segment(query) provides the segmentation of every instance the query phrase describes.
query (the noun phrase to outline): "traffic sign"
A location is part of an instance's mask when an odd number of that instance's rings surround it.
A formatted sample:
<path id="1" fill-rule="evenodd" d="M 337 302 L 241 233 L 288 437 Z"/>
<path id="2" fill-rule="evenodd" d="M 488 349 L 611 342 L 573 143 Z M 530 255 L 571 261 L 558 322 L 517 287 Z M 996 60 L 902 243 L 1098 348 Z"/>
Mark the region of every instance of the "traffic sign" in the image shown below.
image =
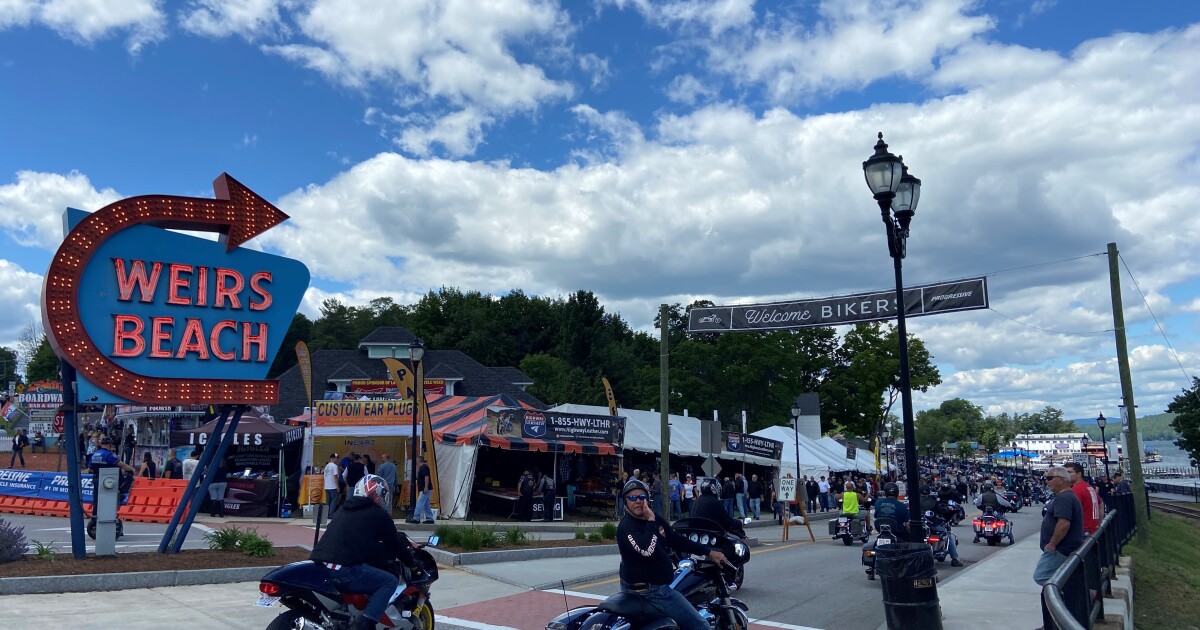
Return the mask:
<path id="1" fill-rule="evenodd" d="M 714 456 L 709 455 L 701 467 L 702 469 L 708 477 L 716 477 L 719 470 L 719 466 L 716 461 Z"/>
<path id="2" fill-rule="evenodd" d="M 779 480 L 779 486 L 777 494 L 779 500 L 785 502 L 790 502 L 795 500 L 797 483 L 797 479 L 789 475 Z"/>
<path id="3" fill-rule="evenodd" d="M 60 434 L 64 433 L 65 427 L 65 416 L 64 412 L 60 411 L 54 416 L 52 425 L 54 432 Z"/>

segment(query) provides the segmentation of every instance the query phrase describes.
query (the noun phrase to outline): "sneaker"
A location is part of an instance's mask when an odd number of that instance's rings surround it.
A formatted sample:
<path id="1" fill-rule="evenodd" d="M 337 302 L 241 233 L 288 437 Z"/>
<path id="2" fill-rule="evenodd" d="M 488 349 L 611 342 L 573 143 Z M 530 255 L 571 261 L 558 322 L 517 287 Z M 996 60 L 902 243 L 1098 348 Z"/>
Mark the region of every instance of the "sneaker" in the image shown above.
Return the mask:
<path id="1" fill-rule="evenodd" d="M 964 564 L 960 561 L 956 559 L 952 559 L 950 566 L 953 567 L 962 567 L 963 565 Z"/>
<path id="2" fill-rule="evenodd" d="M 422 521 L 421 524 L 435 524 L 435 521 L 431 520 L 424 520 L 426 521 Z"/>

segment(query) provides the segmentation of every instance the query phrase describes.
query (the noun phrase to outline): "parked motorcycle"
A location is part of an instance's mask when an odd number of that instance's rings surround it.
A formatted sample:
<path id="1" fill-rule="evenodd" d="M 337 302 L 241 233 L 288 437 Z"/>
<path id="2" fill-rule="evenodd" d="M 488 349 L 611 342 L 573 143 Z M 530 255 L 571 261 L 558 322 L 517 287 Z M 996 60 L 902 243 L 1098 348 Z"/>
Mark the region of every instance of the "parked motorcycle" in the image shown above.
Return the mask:
<path id="1" fill-rule="evenodd" d="M 670 587 L 682 593 L 712 628 L 723 630 L 737 630 L 749 628 L 748 605 L 730 595 L 730 567 L 720 566 L 705 557 L 698 558 L 684 557 L 679 559 Z M 652 604 L 636 592 L 620 592 L 595 605 L 570 609 L 552 620 L 546 625 L 547 630 L 614 630 L 619 629 L 642 630 L 677 628 L 674 621 L 666 617 Z M 724 553 L 728 562 L 743 565 L 749 560 L 749 550 L 740 539 L 723 531 L 717 524 L 706 519 L 685 519 L 672 527 L 678 532 L 696 542 L 716 548 Z"/>
<path id="2" fill-rule="evenodd" d="M 1002 539 L 1007 538 L 1010 545 L 1014 544 L 1011 522 L 1006 519 L 1001 512 L 996 511 L 992 506 L 984 506 L 983 514 L 972 521 L 975 536 L 972 543 L 978 543 L 982 537 L 989 546 L 997 546 Z"/>
<path id="3" fill-rule="evenodd" d="M 287 608 L 267 626 L 267 630 L 340 630 L 346 628 L 352 618 L 368 604 L 368 594 L 342 592 L 331 581 L 328 568 L 321 561 L 306 560 L 279 567 L 263 577 L 259 586 L 260 596 L 255 606 L 270 607 L 278 603 Z M 416 570 L 410 569 L 398 561 L 392 560 L 389 567 L 400 579 L 400 583 L 387 608 L 377 623 L 376 628 L 398 628 L 404 630 L 432 630 L 435 624 L 433 607 L 429 600 L 429 590 L 432 583 L 438 579 L 437 565 L 432 556 L 424 547 L 437 545 L 440 539 L 436 535 L 413 551 L 419 566 Z"/>
<path id="4" fill-rule="evenodd" d="M 891 518 L 878 518 L 876 523 L 879 533 L 874 541 L 863 548 L 861 561 L 864 566 L 868 580 L 875 580 L 876 552 L 881 548 L 900 541 L 898 533 L 903 531 L 903 525 Z"/>
<path id="5" fill-rule="evenodd" d="M 842 515 L 837 518 L 829 520 L 829 534 L 836 540 L 840 538 L 845 546 L 849 546 L 857 539 L 864 543 L 868 542 L 869 536 L 869 532 L 865 531 L 865 523 L 859 519 L 852 519 L 846 515 Z"/>

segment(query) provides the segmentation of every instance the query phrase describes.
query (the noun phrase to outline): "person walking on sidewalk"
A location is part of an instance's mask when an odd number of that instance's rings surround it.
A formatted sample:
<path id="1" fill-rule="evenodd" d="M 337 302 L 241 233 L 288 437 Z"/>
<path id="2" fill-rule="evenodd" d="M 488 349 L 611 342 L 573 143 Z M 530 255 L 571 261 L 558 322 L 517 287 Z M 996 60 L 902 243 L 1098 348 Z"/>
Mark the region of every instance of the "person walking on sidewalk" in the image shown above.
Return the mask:
<path id="1" fill-rule="evenodd" d="M 1049 503 L 1044 509 L 1044 517 L 1041 525 L 1039 543 L 1043 553 L 1037 563 L 1033 576 L 1034 581 L 1039 585 L 1045 585 L 1060 566 L 1067 560 L 1068 556 L 1081 546 L 1085 539 L 1083 528 L 1083 509 L 1071 488 L 1070 475 L 1066 468 L 1055 466 L 1046 470 L 1044 477 L 1053 495 Z"/>
<path id="2" fill-rule="evenodd" d="M 763 499 L 764 491 L 764 485 L 759 479 L 757 474 L 752 474 L 748 487 L 749 505 L 750 511 L 753 515 L 754 520 L 760 520 L 761 516 L 761 503 Z"/>
<path id="3" fill-rule="evenodd" d="M 14 468 L 14 463 L 19 457 L 21 466 L 25 468 L 26 464 L 23 454 L 24 447 L 28 446 L 29 441 L 25 429 L 16 429 L 15 434 L 12 440 L 12 453 L 10 457 L 10 468 Z"/>
<path id="4" fill-rule="evenodd" d="M 424 456 L 417 456 L 418 467 L 417 482 L 418 497 L 412 521 L 428 524 L 433 524 L 435 519 L 430 505 L 433 486 L 429 467 Z"/>

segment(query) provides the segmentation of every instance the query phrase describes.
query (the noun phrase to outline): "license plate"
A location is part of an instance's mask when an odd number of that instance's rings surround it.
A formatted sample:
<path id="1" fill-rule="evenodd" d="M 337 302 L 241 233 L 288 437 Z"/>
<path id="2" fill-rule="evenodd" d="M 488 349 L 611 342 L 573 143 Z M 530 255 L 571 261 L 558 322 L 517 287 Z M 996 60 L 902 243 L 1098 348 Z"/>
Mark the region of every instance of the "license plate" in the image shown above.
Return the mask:
<path id="1" fill-rule="evenodd" d="M 891 541 L 887 539 L 878 539 L 876 542 L 876 546 L 884 545 L 888 545 Z"/>
<path id="2" fill-rule="evenodd" d="M 254 605 L 258 607 L 271 607 L 281 599 L 278 597 L 273 597 L 261 595 Z"/>

